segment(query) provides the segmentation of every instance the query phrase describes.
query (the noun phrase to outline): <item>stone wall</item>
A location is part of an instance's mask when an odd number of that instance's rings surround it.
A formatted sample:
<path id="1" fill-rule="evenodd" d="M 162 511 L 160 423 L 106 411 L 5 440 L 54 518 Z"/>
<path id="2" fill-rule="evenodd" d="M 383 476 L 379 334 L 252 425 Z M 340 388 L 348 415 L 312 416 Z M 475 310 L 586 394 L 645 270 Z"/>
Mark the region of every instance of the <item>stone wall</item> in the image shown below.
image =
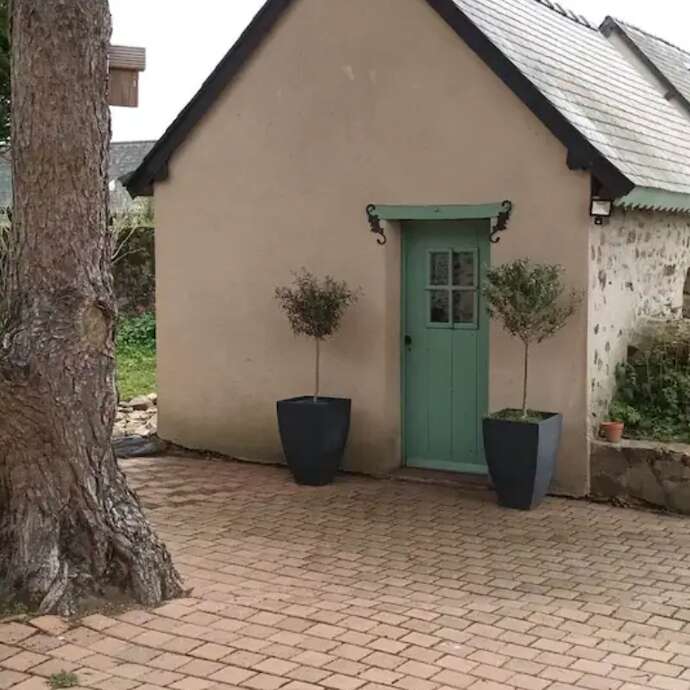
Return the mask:
<path id="1" fill-rule="evenodd" d="M 607 413 L 615 388 L 615 367 L 625 360 L 628 347 L 640 322 L 647 318 L 681 318 L 683 311 L 683 295 L 687 272 L 690 267 L 690 217 L 683 215 L 655 213 L 640 211 L 628 212 L 617 208 L 609 224 L 591 227 L 590 241 L 589 348 L 592 428 L 596 429 Z"/>
<path id="2" fill-rule="evenodd" d="M 155 257 L 154 228 L 142 227 L 129 236 L 121 257 L 114 262 L 113 269 L 115 285 L 115 291 L 120 311 L 125 314 L 140 313 L 144 311 L 151 311 L 155 309 Z"/>
<path id="3" fill-rule="evenodd" d="M 591 494 L 593 498 L 614 499 L 633 504 L 642 504 L 690 515 L 690 446 L 683 444 L 665 444 L 647 441 L 625 441 L 616 445 L 593 441 L 591 453 Z"/>
<path id="4" fill-rule="evenodd" d="M 113 268 L 115 290 L 120 312 L 126 314 L 133 314 L 155 310 L 155 241 L 153 223 L 152 207 L 150 199 L 132 203 L 132 213 L 122 214 L 116 217 L 116 228 L 119 233 L 118 249 Z M 0 255 L 5 250 L 10 225 L 6 210 L 0 209 Z"/>

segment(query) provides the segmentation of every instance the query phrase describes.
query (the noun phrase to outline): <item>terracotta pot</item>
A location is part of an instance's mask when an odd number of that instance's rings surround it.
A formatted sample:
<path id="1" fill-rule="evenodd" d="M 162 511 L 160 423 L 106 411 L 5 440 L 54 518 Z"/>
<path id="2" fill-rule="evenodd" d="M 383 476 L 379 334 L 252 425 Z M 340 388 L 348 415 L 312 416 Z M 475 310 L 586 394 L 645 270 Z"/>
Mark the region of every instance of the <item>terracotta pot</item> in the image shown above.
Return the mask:
<path id="1" fill-rule="evenodd" d="M 605 422 L 601 424 L 601 432 L 608 442 L 611 443 L 616 444 L 621 442 L 624 430 L 624 423 L 612 421 L 610 422 Z"/>

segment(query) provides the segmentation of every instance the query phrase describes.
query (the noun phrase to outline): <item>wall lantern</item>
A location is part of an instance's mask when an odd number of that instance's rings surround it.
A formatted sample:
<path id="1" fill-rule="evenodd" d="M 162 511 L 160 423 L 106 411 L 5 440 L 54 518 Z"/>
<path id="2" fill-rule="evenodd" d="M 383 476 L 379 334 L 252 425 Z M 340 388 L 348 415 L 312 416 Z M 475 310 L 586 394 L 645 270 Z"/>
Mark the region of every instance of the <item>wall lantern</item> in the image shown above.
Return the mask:
<path id="1" fill-rule="evenodd" d="M 597 196 L 592 196 L 591 200 L 590 213 L 591 217 L 594 218 L 595 225 L 602 225 L 611 217 L 613 209 L 613 200 L 607 199 Z"/>

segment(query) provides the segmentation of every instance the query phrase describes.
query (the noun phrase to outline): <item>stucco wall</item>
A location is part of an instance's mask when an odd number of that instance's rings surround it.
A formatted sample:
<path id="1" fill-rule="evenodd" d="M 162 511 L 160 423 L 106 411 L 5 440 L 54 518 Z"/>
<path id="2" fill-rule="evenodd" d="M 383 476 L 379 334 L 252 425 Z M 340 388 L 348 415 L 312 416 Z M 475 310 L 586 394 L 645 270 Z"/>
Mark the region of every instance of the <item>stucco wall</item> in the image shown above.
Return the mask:
<path id="1" fill-rule="evenodd" d="M 290 9 L 244 70 L 171 161 L 169 180 L 156 186 L 160 434 L 185 446 L 211 449 L 251 459 L 275 460 L 281 458 L 273 401 L 310 391 L 313 344 L 293 336 L 273 297 L 274 286 L 290 281 L 290 271 L 300 267 L 331 274 L 363 288 L 364 297 L 346 318 L 341 332 L 323 347 L 323 393 L 353 397 L 353 424 L 346 465 L 365 472 L 384 472 L 399 466 L 401 457 L 400 392 L 400 236 L 398 228 L 388 227 L 389 244 L 379 248 L 366 223 L 363 210 L 368 202 L 409 204 L 474 203 L 513 200 L 516 210 L 500 244 L 494 247 L 493 262 L 524 256 L 564 264 L 572 286 L 585 290 L 588 277 L 588 177 L 567 169 L 565 149 L 423 0 L 350 0 L 343 2 L 300 0 Z M 563 411 L 566 422 L 556 490 L 582 495 L 588 488 L 586 309 L 555 339 L 535 348 L 529 404 L 537 408 Z M 520 397 L 521 347 L 495 326 L 491 334 L 491 407 L 516 406 Z"/>
<path id="2" fill-rule="evenodd" d="M 682 316 L 684 286 L 690 262 L 690 221 L 687 216 L 639 211 L 629 212 L 617 208 L 609 225 L 593 226 L 590 235 L 590 364 L 592 426 L 594 431 L 606 415 L 615 389 L 615 367 L 626 359 L 627 349 L 641 320 L 645 318 L 678 318 Z"/>

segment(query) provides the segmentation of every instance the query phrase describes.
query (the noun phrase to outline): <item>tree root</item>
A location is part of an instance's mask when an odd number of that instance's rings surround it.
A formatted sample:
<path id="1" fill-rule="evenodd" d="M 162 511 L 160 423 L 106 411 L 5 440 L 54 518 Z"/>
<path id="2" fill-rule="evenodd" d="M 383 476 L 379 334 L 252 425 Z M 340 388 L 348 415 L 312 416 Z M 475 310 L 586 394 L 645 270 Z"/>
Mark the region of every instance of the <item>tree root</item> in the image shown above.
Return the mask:
<path id="1" fill-rule="evenodd" d="M 181 578 L 174 567 L 168 551 L 152 530 L 141 508 L 138 498 L 127 486 L 124 476 L 112 460 L 111 481 L 102 482 L 97 494 L 85 489 L 91 482 L 80 483 L 81 492 L 73 494 L 68 504 L 52 510 L 42 501 L 26 501 L 15 495 L 10 497 L 9 504 L 15 506 L 21 501 L 21 509 L 4 513 L 2 535 L 3 557 L 0 563 L 0 573 L 12 598 L 43 614 L 71 615 L 77 612 L 83 599 L 108 598 L 114 587 L 140 604 L 149 607 L 182 595 Z"/>

